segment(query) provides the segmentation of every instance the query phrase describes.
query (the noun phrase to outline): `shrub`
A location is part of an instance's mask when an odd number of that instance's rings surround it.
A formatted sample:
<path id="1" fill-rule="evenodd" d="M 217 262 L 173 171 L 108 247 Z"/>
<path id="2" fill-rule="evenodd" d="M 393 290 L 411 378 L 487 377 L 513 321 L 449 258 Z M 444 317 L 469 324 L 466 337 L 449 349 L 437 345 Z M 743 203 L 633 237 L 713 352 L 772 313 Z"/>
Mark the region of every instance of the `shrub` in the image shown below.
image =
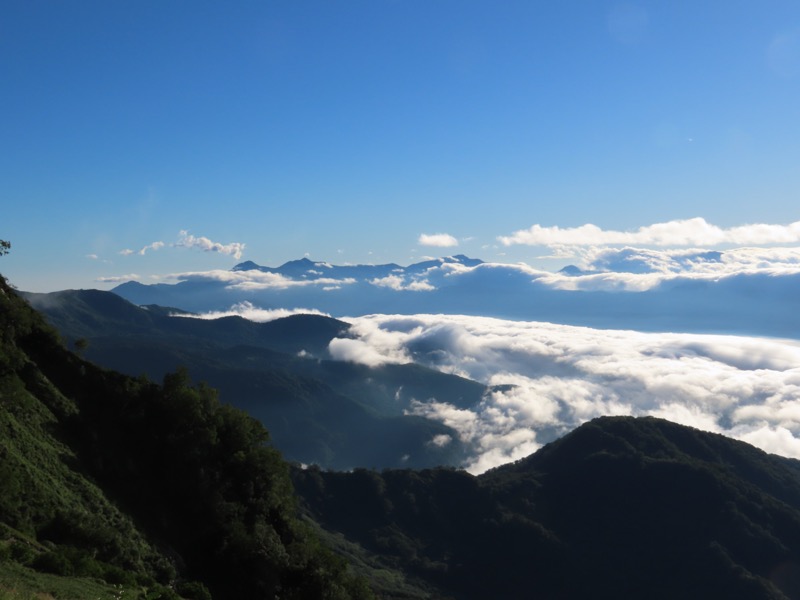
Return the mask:
<path id="1" fill-rule="evenodd" d="M 20 542 L 13 542 L 10 547 L 10 555 L 12 560 L 23 565 L 28 565 L 36 556 L 35 551 L 27 544 Z"/>
<path id="2" fill-rule="evenodd" d="M 73 566 L 70 560 L 62 553 L 56 550 L 43 553 L 34 558 L 30 565 L 36 570 L 41 572 L 64 576 L 69 576 L 74 574 Z"/>
<path id="3" fill-rule="evenodd" d="M 212 600 L 212 597 L 208 589 L 201 582 L 193 581 L 185 581 L 177 583 L 176 590 L 179 595 L 188 600 Z"/>

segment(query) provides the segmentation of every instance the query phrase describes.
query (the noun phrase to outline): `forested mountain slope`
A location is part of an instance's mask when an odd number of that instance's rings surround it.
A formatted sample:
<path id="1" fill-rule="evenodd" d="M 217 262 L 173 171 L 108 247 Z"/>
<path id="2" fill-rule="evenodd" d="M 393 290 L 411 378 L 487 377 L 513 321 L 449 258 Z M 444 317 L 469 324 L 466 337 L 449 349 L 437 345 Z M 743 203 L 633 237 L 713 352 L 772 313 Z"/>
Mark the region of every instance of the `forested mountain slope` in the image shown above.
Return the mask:
<path id="1" fill-rule="evenodd" d="M 451 470 L 332 473 L 311 469 L 294 471 L 293 478 L 310 514 L 326 527 L 343 533 L 348 539 L 381 556 L 384 563 L 440 586 L 455 598 L 665 598 L 783 599 L 800 597 L 800 463 L 765 453 L 743 443 L 653 418 L 608 417 L 592 421 L 527 458 L 477 477 Z M 360 506 L 357 516 L 349 507 Z"/>
<path id="2" fill-rule="evenodd" d="M 244 413 L 219 403 L 211 387 L 191 385 L 184 371 L 167 375 L 162 386 L 101 369 L 64 349 L 55 332 L 0 277 L 0 571 L 0 590 L 25 590 L 73 598 L 124 597 L 171 598 L 235 598 L 371 598 L 365 582 L 350 575 L 345 562 L 323 549 L 313 534 L 296 517 L 295 502 L 287 464 L 267 442 L 268 434 L 261 424 Z"/>

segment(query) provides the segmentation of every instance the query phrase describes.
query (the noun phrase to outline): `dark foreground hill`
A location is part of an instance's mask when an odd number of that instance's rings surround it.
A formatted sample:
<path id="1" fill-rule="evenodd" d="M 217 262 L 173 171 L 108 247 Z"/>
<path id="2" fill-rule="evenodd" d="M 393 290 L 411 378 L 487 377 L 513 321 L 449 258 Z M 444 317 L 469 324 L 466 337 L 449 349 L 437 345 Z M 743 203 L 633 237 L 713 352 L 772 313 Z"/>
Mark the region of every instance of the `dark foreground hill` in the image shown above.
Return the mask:
<path id="1" fill-rule="evenodd" d="M 328 473 L 313 469 L 294 471 L 294 480 L 310 514 L 327 528 L 341 532 L 347 539 L 380 556 L 383 563 L 435 584 L 453 597 L 467 599 L 497 598 L 516 599 L 538 598 L 759 599 L 800 598 L 800 463 L 763 452 L 743 443 L 656 419 L 598 418 L 528 458 L 477 477 L 451 470 Z"/>
<path id="2" fill-rule="evenodd" d="M 372 596 L 363 580 L 350 576 L 345 562 L 324 549 L 297 516 L 288 466 L 267 442 L 268 434 L 259 422 L 240 411 L 219 403 L 212 388 L 191 385 L 183 372 L 169 374 L 161 385 L 103 370 L 65 350 L 55 333 L 0 277 L 0 597 L 5 598 L 104 598 L 192 599 L 367 598 Z"/>

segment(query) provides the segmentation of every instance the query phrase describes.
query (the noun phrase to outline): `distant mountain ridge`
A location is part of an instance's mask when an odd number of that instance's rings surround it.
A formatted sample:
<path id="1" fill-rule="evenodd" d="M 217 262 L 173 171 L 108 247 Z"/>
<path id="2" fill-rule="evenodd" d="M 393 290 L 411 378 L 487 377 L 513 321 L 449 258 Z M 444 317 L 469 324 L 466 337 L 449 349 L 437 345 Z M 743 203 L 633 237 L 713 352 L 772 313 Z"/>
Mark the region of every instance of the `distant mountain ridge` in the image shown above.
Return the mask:
<path id="1" fill-rule="evenodd" d="M 143 284 L 132 280 L 111 290 L 135 304 L 169 306 L 193 312 L 223 311 L 246 301 L 262 309 L 285 308 L 315 309 L 336 317 L 376 314 L 459 314 L 556 323 L 600 328 L 676 332 L 723 333 L 800 338 L 800 313 L 788 299 L 800 291 L 800 272 L 781 274 L 749 270 L 712 277 L 696 277 L 680 274 L 655 280 L 640 262 L 630 261 L 626 272 L 587 271 L 570 264 L 557 273 L 547 273 L 522 265 L 491 263 L 459 254 L 402 267 L 393 263 L 381 265 L 334 265 L 305 258 L 274 267 L 261 266 L 252 261 L 241 262 L 230 270 L 180 274 L 177 283 Z M 706 264 L 720 263 L 719 253 L 702 253 Z M 658 281 L 650 287 L 647 281 Z"/>
<path id="2" fill-rule="evenodd" d="M 258 271 L 266 273 L 272 273 L 294 278 L 301 277 L 311 280 L 325 277 L 342 279 L 349 278 L 365 279 L 387 277 L 393 275 L 422 275 L 429 269 L 438 267 L 444 264 L 458 264 L 471 267 L 483 264 L 483 260 L 470 258 L 462 254 L 418 262 L 405 267 L 392 263 L 373 265 L 368 264 L 346 265 L 336 265 L 326 262 L 316 262 L 306 258 L 287 262 L 278 267 L 271 267 L 261 266 L 252 261 L 245 261 L 234 266 L 231 271 Z"/>

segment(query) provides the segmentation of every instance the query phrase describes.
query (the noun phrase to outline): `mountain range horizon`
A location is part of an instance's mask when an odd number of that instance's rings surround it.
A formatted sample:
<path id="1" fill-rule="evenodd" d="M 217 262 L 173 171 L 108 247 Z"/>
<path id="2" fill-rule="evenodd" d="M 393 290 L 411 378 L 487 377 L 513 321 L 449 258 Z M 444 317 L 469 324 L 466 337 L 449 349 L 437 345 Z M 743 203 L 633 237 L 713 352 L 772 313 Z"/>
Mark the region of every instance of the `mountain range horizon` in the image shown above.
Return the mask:
<path id="1" fill-rule="evenodd" d="M 459 254 L 400 266 L 394 263 L 374 265 L 337 265 L 304 257 L 272 268 L 247 260 L 228 269 L 173 274 L 174 283 L 143 283 L 131 280 L 116 286 L 112 291 L 136 304 L 156 304 L 201 313 L 226 311 L 245 302 L 262 309 L 295 308 L 313 309 L 337 317 L 377 314 L 459 314 L 556 323 L 605 329 L 632 329 L 643 331 L 711 333 L 800 338 L 800 314 L 789 299 L 800 286 L 800 252 L 784 248 L 675 251 L 671 250 L 654 251 L 624 247 L 595 253 L 577 265 L 569 265 L 556 272 L 539 271 L 524 264 L 493 263 Z"/>

